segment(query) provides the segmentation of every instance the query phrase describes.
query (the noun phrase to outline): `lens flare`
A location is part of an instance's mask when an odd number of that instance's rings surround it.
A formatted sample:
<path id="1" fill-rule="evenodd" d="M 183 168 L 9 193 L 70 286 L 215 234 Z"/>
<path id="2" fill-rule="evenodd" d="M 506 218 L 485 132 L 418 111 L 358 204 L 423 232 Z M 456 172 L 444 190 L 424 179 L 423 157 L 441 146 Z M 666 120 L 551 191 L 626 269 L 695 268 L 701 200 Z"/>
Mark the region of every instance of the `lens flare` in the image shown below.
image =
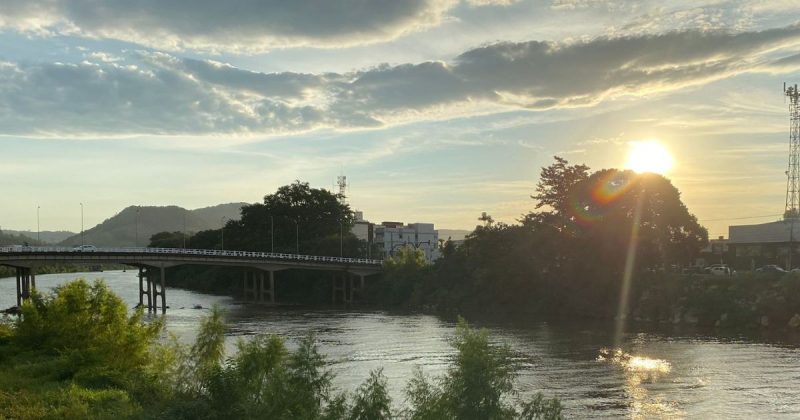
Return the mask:
<path id="1" fill-rule="evenodd" d="M 571 199 L 571 204 L 573 215 L 578 223 L 586 225 L 596 222 L 602 219 L 612 208 L 611 204 L 621 197 L 631 188 L 634 183 L 630 173 L 615 171 L 609 171 L 608 173 L 597 178 L 589 187 L 588 191 L 583 190 L 575 191 Z"/>
<path id="2" fill-rule="evenodd" d="M 630 148 L 627 159 L 626 167 L 638 173 L 652 172 L 653 173 L 664 174 L 672 168 L 673 164 L 673 160 L 671 154 L 662 144 L 655 140 L 649 140 L 645 141 L 635 142 L 630 143 Z"/>

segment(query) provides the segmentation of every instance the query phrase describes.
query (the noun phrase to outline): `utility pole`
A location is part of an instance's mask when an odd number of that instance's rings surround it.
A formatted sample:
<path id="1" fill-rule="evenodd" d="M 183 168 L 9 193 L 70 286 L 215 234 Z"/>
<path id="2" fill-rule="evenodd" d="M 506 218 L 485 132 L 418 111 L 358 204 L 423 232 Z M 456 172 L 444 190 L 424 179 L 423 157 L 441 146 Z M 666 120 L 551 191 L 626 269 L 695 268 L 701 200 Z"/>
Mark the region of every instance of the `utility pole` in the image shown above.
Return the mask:
<path id="1" fill-rule="evenodd" d="M 226 217 L 222 215 L 221 220 L 221 250 L 224 251 L 224 233 L 225 221 Z"/>
<path id="2" fill-rule="evenodd" d="M 343 224 L 340 220 L 339 225 L 340 223 L 340 257 L 343 257 Z"/>
<path id="3" fill-rule="evenodd" d="M 270 245 L 271 243 L 270 252 L 274 254 L 274 223 L 273 216 L 271 215 L 269 216 L 270 220 Z"/>
<path id="4" fill-rule="evenodd" d="M 84 206 L 82 202 L 80 203 L 81 211 L 81 246 L 85 245 L 84 236 Z"/>
<path id="5" fill-rule="evenodd" d="M 183 233 L 182 237 L 183 241 L 183 249 L 186 249 L 186 215 L 187 211 L 185 210 L 183 214 Z"/>
<path id="6" fill-rule="evenodd" d="M 299 255 L 299 222 L 296 218 L 295 220 L 296 228 L 296 254 Z"/>
<path id="7" fill-rule="evenodd" d="M 140 208 L 141 207 L 137 206 L 135 212 L 135 247 L 139 248 L 138 236 L 139 220 L 139 216 Z"/>

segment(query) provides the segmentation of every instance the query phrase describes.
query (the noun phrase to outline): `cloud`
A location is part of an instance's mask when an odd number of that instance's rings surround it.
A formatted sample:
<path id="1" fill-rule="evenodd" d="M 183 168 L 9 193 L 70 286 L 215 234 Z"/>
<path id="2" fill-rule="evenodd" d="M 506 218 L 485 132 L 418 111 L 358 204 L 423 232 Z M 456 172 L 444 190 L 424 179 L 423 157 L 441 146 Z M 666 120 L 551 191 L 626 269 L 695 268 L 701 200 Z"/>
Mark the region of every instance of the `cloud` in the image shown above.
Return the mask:
<path id="1" fill-rule="evenodd" d="M 192 49 L 218 51 L 262 51 L 277 47 L 295 46 L 338 47 L 389 40 L 404 34 L 438 25 L 458 0 L 321 0 L 299 1 L 265 0 L 172 0 L 168 1 L 152 0 L 4 0 L 0 6 L 0 28 L 9 28 L 30 33 L 75 35 L 84 37 L 117 39 L 168 50 Z"/>
<path id="2" fill-rule="evenodd" d="M 592 106 L 604 100 L 666 93 L 749 72 L 788 72 L 800 69 L 800 63 L 793 48 L 800 44 L 800 25 L 753 32 L 736 33 L 691 31 L 624 37 L 603 37 L 575 43 L 529 42 L 492 44 L 467 51 L 449 62 L 437 61 L 392 66 L 384 65 L 356 72 L 313 74 L 252 72 L 214 61 L 187 59 L 164 53 L 138 52 L 121 59 L 97 52 L 87 54 L 83 63 L 0 63 L 0 126 L 3 134 L 34 135 L 217 134 L 283 134 L 325 128 L 344 129 L 363 129 L 429 119 L 441 119 L 518 109 L 538 110 Z"/>

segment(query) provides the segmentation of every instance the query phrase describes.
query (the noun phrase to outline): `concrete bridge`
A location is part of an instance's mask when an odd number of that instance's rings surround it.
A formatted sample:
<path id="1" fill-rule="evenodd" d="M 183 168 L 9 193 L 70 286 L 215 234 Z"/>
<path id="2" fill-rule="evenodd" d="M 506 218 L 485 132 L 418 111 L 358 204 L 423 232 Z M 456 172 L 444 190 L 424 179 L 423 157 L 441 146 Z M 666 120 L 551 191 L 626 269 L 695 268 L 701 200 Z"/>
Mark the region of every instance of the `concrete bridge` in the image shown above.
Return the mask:
<path id="1" fill-rule="evenodd" d="M 245 298 L 272 303 L 276 301 L 274 272 L 288 269 L 309 269 L 330 271 L 343 274 L 333 277 L 332 297 L 335 304 L 340 295 L 343 302 L 350 302 L 360 296 L 364 287 L 364 277 L 382 271 L 384 261 L 378 260 L 261 252 L 163 248 L 88 248 L 8 246 L 0 248 L 0 265 L 16 268 L 17 305 L 28 299 L 32 290 L 36 288 L 35 275 L 38 267 L 56 264 L 80 264 L 84 265 L 117 264 L 127 265 L 139 268 L 139 305 L 148 307 L 148 311 L 157 311 L 160 297 L 162 314 L 166 309 L 165 282 L 166 277 L 165 268 L 183 265 L 199 265 L 226 266 L 244 268 L 242 287 Z"/>

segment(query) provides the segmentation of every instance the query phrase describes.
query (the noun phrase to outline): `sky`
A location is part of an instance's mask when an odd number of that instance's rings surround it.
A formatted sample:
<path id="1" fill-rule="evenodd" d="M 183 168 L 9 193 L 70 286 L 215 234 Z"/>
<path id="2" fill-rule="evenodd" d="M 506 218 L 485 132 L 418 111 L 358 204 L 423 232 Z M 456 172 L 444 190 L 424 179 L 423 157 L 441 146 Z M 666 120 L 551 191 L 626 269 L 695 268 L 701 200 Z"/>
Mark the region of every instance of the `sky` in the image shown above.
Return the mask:
<path id="1" fill-rule="evenodd" d="M 80 230 L 80 202 L 89 228 L 130 205 L 176 205 L 193 209 L 225 202 L 257 202 L 280 186 L 302 179 L 315 187 L 332 188 L 338 174 L 348 176 L 348 202 L 372 221 L 432 222 L 439 228 L 472 229 L 483 211 L 509 224 L 534 208 L 533 195 L 540 170 L 557 155 L 595 169 L 623 167 L 632 144 L 654 139 L 671 153 L 674 164 L 666 174 L 682 193 L 682 200 L 714 237 L 727 234 L 727 225 L 776 221 L 784 211 L 789 123 L 782 83 L 800 83 L 800 0 L 739 1 L 515 0 L 225 0 L 2 0 L 0 12 L 0 227 L 35 230 L 38 205 L 41 230 Z"/>

